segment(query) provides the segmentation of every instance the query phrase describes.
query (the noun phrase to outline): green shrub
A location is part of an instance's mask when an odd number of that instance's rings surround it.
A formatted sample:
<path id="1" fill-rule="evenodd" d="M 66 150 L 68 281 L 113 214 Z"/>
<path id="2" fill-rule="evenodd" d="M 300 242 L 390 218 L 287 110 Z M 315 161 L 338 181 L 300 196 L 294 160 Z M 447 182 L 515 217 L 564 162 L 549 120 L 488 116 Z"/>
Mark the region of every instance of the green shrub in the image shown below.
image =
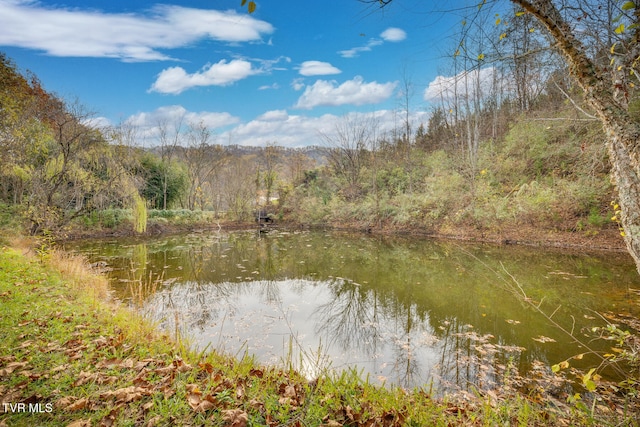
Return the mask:
<path id="1" fill-rule="evenodd" d="M 131 220 L 131 214 L 130 210 L 124 209 L 107 209 L 103 210 L 98 210 L 92 211 L 88 214 L 81 217 L 82 225 L 88 228 L 115 228 L 123 223 Z"/>

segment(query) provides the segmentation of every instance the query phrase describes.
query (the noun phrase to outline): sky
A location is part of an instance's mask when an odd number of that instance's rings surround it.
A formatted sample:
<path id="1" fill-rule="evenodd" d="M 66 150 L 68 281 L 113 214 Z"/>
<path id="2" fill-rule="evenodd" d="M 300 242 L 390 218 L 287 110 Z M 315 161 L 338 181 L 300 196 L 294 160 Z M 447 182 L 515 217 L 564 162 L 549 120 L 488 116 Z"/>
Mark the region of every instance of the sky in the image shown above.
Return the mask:
<path id="1" fill-rule="evenodd" d="M 375 117 L 381 133 L 401 127 L 408 98 L 412 125 L 427 124 L 434 84 L 445 79 L 464 11 L 471 1 L 451 0 L 444 6 L 421 0 L 397 0 L 382 10 L 355 0 L 257 0 L 257 10 L 250 16 L 237 0 L 168 0 L 162 3 L 150 1 L 88 0 L 80 3 L 69 0 L 0 0 L 0 50 L 15 62 L 20 70 L 35 72 L 45 88 L 72 103 L 76 100 L 94 114 L 94 124 L 104 126 L 130 125 L 137 130 L 139 145 L 154 145 L 159 125 L 202 123 L 212 130 L 212 143 L 257 146 L 273 144 L 289 147 L 322 145 L 340 123 L 355 115 Z M 436 10 L 446 6 L 446 13 Z"/>

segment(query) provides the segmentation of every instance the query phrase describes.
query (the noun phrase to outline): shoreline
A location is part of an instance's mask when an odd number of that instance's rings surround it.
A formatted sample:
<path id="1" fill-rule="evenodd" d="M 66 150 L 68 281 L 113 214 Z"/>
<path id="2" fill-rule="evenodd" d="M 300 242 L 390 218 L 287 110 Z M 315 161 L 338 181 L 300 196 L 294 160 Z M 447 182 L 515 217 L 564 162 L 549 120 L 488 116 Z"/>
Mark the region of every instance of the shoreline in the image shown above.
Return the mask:
<path id="1" fill-rule="evenodd" d="M 467 226 L 443 226 L 438 229 L 432 230 L 416 227 L 371 227 L 353 223 L 330 225 L 305 224 L 283 221 L 275 224 L 273 229 L 294 230 L 306 229 L 329 230 L 388 236 L 408 236 L 457 241 L 532 247 L 613 252 L 627 252 L 626 245 L 617 228 L 608 228 L 586 232 L 547 229 L 530 226 L 512 226 L 490 230 Z M 64 236 L 59 236 L 59 242 L 97 238 L 143 238 L 184 233 L 197 233 L 257 229 L 255 222 L 231 222 L 203 223 L 198 222 L 190 224 L 153 223 L 149 225 L 148 231 L 142 234 L 135 233 L 130 227 L 122 227 L 92 231 L 87 229 L 75 230 Z"/>

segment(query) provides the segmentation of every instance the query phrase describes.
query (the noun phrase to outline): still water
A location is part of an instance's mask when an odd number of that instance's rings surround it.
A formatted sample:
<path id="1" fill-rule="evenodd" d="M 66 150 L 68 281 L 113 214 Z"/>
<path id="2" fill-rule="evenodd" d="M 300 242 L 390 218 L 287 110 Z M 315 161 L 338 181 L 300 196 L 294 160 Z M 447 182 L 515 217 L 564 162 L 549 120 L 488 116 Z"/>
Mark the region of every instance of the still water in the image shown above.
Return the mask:
<path id="1" fill-rule="evenodd" d="M 607 352 L 607 342 L 593 341 L 587 331 L 603 322 L 598 313 L 622 313 L 640 316 L 640 278 L 626 253 L 590 253 L 508 246 L 504 247 L 410 238 L 397 238 L 328 232 L 273 232 L 261 235 L 252 231 L 237 232 L 172 236 L 154 240 L 97 240 L 69 243 L 66 249 L 86 254 L 90 261 L 106 263 L 114 296 L 160 324 L 169 334 L 184 337 L 197 349 L 213 349 L 240 357 L 250 353 L 263 363 L 291 364 L 311 378 L 326 369 L 340 370 L 354 367 L 371 381 L 408 387 L 423 386 L 439 389 L 485 387 L 497 382 L 506 370 L 516 369 L 524 375 L 539 361 L 546 367 L 589 351 L 560 328 L 564 328 L 593 350 Z M 587 355 L 571 365 L 594 366 L 595 360 Z M 537 304 L 551 319 L 532 307 Z"/>

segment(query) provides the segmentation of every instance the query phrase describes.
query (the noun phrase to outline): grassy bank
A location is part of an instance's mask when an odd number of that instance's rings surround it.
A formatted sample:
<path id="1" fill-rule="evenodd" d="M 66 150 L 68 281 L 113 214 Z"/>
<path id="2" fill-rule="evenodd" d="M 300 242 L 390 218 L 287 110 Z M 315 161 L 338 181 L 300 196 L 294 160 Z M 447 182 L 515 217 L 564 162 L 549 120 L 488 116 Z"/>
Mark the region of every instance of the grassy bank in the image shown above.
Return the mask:
<path id="1" fill-rule="evenodd" d="M 370 385 L 354 372 L 337 375 L 327 373 L 318 378 L 306 379 L 292 369 L 259 366 L 249 356 L 240 360 L 219 355 L 214 352 L 194 353 L 160 334 L 144 320 L 108 301 L 108 291 L 105 279 L 92 273 L 80 259 L 53 252 L 35 256 L 4 246 L 0 252 L 0 298 L 3 308 L 0 320 L 2 346 L 0 352 L 0 397 L 1 403 L 0 426 L 201 426 L 329 426 L 522 425 L 602 425 L 604 419 L 568 406 L 530 400 L 510 388 L 473 396 L 466 394 L 437 399 L 424 390 L 407 391 Z M 611 423 L 634 424 L 631 419 L 611 413 Z"/>

